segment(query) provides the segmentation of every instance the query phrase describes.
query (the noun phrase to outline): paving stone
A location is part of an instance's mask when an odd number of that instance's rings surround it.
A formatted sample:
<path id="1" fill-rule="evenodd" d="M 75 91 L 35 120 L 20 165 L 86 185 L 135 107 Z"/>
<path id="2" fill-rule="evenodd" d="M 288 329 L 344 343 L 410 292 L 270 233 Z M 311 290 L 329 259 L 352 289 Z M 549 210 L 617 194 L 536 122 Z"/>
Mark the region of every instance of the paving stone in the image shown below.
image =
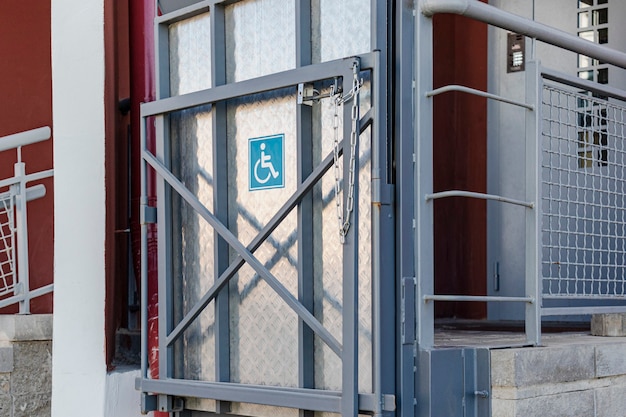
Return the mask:
<path id="1" fill-rule="evenodd" d="M 591 326 L 591 334 L 595 336 L 604 336 L 619 337 L 626 336 L 626 313 L 610 313 L 606 314 L 596 314 L 592 315 Z"/>
<path id="2" fill-rule="evenodd" d="M 0 393 L 0 417 L 13 417 L 11 416 L 12 404 L 12 398 L 8 395 L 7 395 Z"/>
<path id="3" fill-rule="evenodd" d="M 555 395 L 535 397 L 516 401 L 514 413 L 507 416 L 514 417 L 530 417 L 534 416 L 541 417 L 591 417 L 595 415 L 594 391 L 583 391 L 581 392 L 568 392 Z M 506 415 L 502 414 L 500 416 L 504 417 Z"/>
<path id="4" fill-rule="evenodd" d="M 546 347 L 502 350 L 492 351 L 492 385 L 497 386 L 509 386 L 520 387 L 540 384 L 566 382 L 595 378 L 595 350 L 593 345 L 572 345 L 570 346 Z"/>
<path id="5" fill-rule="evenodd" d="M 596 346 L 596 377 L 604 377 L 622 375 L 626 375 L 626 344 L 604 344 Z"/>
<path id="6" fill-rule="evenodd" d="M 625 415 L 626 411 L 626 385 L 621 385 L 617 386 L 613 386 L 596 390 L 596 417 L 620 417 Z"/>
<path id="7" fill-rule="evenodd" d="M 0 347 L 0 372 L 12 372 L 13 370 L 14 364 L 13 347 L 11 346 Z"/>
<path id="8" fill-rule="evenodd" d="M 8 373 L 0 373 L 0 396 L 10 394 L 11 385 L 10 384 L 10 374 Z"/>

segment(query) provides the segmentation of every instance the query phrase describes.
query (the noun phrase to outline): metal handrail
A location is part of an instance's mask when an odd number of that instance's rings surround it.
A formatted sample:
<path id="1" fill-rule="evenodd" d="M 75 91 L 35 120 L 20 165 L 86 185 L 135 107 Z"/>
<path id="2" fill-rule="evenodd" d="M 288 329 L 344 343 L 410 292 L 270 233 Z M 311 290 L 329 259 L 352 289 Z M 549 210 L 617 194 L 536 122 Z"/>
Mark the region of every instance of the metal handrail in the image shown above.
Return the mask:
<path id="1" fill-rule="evenodd" d="M 46 188 L 42 183 L 28 188 L 26 183 L 51 177 L 55 172 L 51 169 L 29 174 L 26 174 L 25 164 L 22 160 L 21 147 L 48 140 L 51 136 L 51 129 L 46 126 L 6 136 L 0 138 L 0 152 L 17 149 L 17 161 L 14 166 L 14 176 L 0 181 L 0 187 L 9 187 L 9 191 L 0 193 L 0 200 L 5 201 L 10 200 L 11 204 L 7 205 L 4 210 L 15 210 L 15 214 L 7 215 L 10 229 L 10 238 L 2 241 L 6 251 L 11 259 L 10 270 L 3 274 L 7 290 L 5 295 L 14 294 L 0 300 L 0 308 L 19 303 L 19 314 L 30 314 L 30 300 L 54 291 L 54 283 L 34 289 L 30 289 L 28 253 L 28 235 L 26 205 L 29 201 L 44 197 L 46 193 Z M 6 282 L 7 278 L 11 280 L 10 284 Z M 17 269 L 15 263 L 15 258 L 17 258 Z"/>

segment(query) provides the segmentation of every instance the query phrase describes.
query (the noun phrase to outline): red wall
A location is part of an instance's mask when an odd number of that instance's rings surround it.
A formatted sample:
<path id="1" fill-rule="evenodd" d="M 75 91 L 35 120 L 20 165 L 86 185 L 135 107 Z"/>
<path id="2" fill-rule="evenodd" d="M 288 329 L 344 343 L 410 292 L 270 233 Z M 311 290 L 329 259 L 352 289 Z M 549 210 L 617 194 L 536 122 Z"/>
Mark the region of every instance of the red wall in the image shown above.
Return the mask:
<path id="1" fill-rule="evenodd" d="M 0 14 L 2 21 L 0 28 L 0 136 L 6 135 L 47 125 L 52 127 L 51 41 L 50 29 L 51 28 L 50 1 L 1 0 L 0 5 Z M 47 191 L 45 198 L 29 202 L 28 209 L 29 247 L 31 289 L 53 282 L 53 179 L 48 179 L 43 181 Z M 45 142 L 27 146 L 22 151 L 27 173 L 53 168 L 53 153 L 52 139 Z M 15 151 L 0 152 L 0 180 L 12 176 L 16 155 Z M 52 293 L 31 301 L 31 313 L 52 313 Z M 5 313 L 17 311 L 17 305 L 1 311 Z"/>
<path id="2" fill-rule="evenodd" d="M 452 92 L 434 97 L 434 191 L 459 190 L 486 192 L 486 176 L 487 112 L 485 99 L 464 93 Z M 441 294 L 484 295 L 486 291 L 486 204 L 481 200 L 454 197 L 435 201 L 434 223 L 435 243 L 435 292 Z M 487 91 L 487 26 L 483 24 L 457 15 L 436 15 L 434 21 L 434 88 L 450 84 L 458 84 Z M 436 304 L 436 316 L 443 317 L 486 318 L 486 306 L 482 303 L 440 303 Z"/>

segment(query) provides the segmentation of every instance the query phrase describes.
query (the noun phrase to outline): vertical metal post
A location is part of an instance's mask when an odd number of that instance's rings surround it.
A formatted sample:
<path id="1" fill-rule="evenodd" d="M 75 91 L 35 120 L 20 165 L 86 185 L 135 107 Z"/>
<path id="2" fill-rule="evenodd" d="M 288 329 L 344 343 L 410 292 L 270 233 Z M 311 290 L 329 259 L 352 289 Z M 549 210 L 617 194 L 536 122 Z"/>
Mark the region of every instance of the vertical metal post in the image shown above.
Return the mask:
<path id="1" fill-rule="evenodd" d="M 432 19 L 419 12 L 416 15 L 416 58 L 415 69 L 416 73 L 415 122 L 415 139 L 416 159 L 415 182 L 416 188 L 415 199 L 416 221 L 415 250 L 417 289 L 417 319 L 418 323 L 417 334 L 419 349 L 430 349 L 434 343 L 434 309 L 433 302 L 425 302 L 424 296 L 434 293 L 434 257 L 433 202 L 427 202 L 425 196 L 433 191 L 433 136 L 432 128 L 433 112 L 432 99 L 426 97 L 426 93 L 432 89 L 433 38 Z"/>
<path id="2" fill-rule="evenodd" d="M 390 177 L 391 153 L 388 114 L 390 95 L 388 94 L 390 81 L 387 68 L 388 56 L 388 31 L 392 25 L 388 25 L 388 2 L 379 0 L 371 0 L 372 19 L 372 49 L 378 51 L 372 75 L 372 108 L 374 115 L 371 130 L 371 147 L 372 195 L 371 210 L 372 280 L 372 348 L 373 390 L 376 400 L 374 416 L 391 416 L 393 412 L 384 412 L 384 394 L 395 392 L 395 312 L 392 307 L 395 303 L 395 226 L 392 201 L 393 188 Z"/>
<path id="3" fill-rule="evenodd" d="M 301 201 L 298 207 L 298 299 L 306 309 L 313 313 L 314 305 L 314 257 L 313 238 L 314 234 L 313 219 L 313 196 L 310 191 Z M 312 109 L 309 105 L 298 105 L 297 110 L 297 176 L 298 186 L 306 179 L 313 169 Z M 315 388 L 315 377 L 314 332 L 299 318 L 298 323 L 298 370 L 299 386 L 303 388 Z M 311 39 L 311 0 L 295 0 L 296 20 L 296 67 L 303 67 L 312 63 Z M 300 410 L 300 417 L 312 417 L 314 413 L 308 410 Z"/>
<path id="4" fill-rule="evenodd" d="M 526 64 L 526 102 L 535 106 L 535 111 L 526 110 L 526 200 L 534 203 L 534 208 L 526 209 L 525 276 L 526 295 L 533 298 L 535 302 L 526 304 L 525 317 L 526 336 L 529 343 L 536 345 L 541 344 L 541 281 L 542 277 L 541 270 L 541 189 L 540 185 L 541 177 L 541 118 L 542 77 L 540 71 L 540 62 L 532 60 Z"/>
<path id="5" fill-rule="evenodd" d="M 395 145 L 394 151 L 396 164 L 395 182 L 396 186 L 395 196 L 397 219 L 395 223 L 397 232 L 396 238 L 397 258 L 396 299 L 402 302 L 396 303 L 396 316 L 400 318 L 398 334 L 400 335 L 397 352 L 398 359 L 397 363 L 398 383 L 396 394 L 399 399 L 397 416 L 402 417 L 415 417 L 415 362 L 416 358 L 415 319 L 415 244 L 416 235 L 414 230 L 415 210 L 415 182 L 414 113 L 414 88 L 409 88 L 414 82 L 415 78 L 413 57 L 415 44 L 415 22 L 413 5 L 398 0 L 394 25 L 395 29 L 396 48 L 394 52 L 395 72 L 394 94 L 396 99 L 394 103 Z M 405 281 L 408 285 L 403 285 L 399 280 Z"/>
<path id="6" fill-rule="evenodd" d="M 15 220 L 17 231 L 17 267 L 18 293 L 24 297 L 19 303 L 19 314 L 30 314 L 30 295 L 28 249 L 27 207 L 26 192 L 26 183 L 24 177 L 26 175 L 25 166 L 21 159 L 21 146 L 17 147 L 18 160 L 14 165 L 14 176 L 19 179 L 18 189 L 15 198 L 15 210 L 16 208 Z"/>
<path id="7" fill-rule="evenodd" d="M 158 314 L 159 378 L 163 379 L 173 377 L 174 361 L 174 349 L 166 344 L 167 337 L 173 326 L 173 286 L 172 268 L 171 226 L 172 222 L 171 191 L 162 178 L 156 177 L 157 217 L 158 273 Z M 167 24 L 159 24 L 156 20 L 154 25 L 155 55 L 155 75 L 156 99 L 170 98 L 169 43 L 169 30 Z M 169 114 L 157 116 L 154 120 L 155 125 L 156 157 L 169 167 L 171 166 L 171 153 L 169 135 Z"/>
<path id="8" fill-rule="evenodd" d="M 144 380 L 148 378 L 148 356 L 149 352 L 148 345 L 148 269 L 147 236 L 147 225 L 145 217 L 145 212 L 148 204 L 147 199 L 146 172 L 147 164 L 142 155 L 140 161 L 140 192 L 141 196 L 140 207 L 141 256 L 141 275 L 140 279 L 141 285 L 141 376 Z M 141 118 L 139 123 L 140 125 L 140 153 L 142 154 L 146 149 L 146 118 Z"/>
<path id="9" fill-rule="evenodd" d="M 343 301 L 342 324 L 343 345 L 342 356 L 342 417 L 356 417 L 358 413 L 358 265 L 358 197 L 359 193 L 358 186 L 358 174 L 359 170 L 358 157 L 358 139 L 356 149 L 354 196 L 355 204 L 350 221 L 352 225 L 345 237 L 345 242 L 343 248 Z M 343 164 L 343 207 L 346 208 L 348 191 L 348 180 L 350 173 L 350 141 L 352 125 L 351 120 L 351 101 L 343 105 L 343 133 L 344 141 Z M 352 89 L 353 78 L 352 65 L 354 61 L 346 61 L 350 65 L 343 77 L 343 89 L 344 93 Z M 357 99 L 358 95 L 354 95 L 353 101 Z"/>
<path id="10" fill-rule="evenodd" d="M 214 212 L 219 221 L 228 226 L 228 183 L 227 112 L 226 102 L 212 103 L 212 136 L 213 158 L 214 198 Z M 215 362 L 216 382 L 230 382 L 230 361 L 229 286 L 225 285 L 215 299 Z M 211 59 L 211 88 L 227 83 L 226 69 L 225 23 L 224 5 L 213 2 L 210 7 Z M 229 265 L 229 248 L 227 243 L 215 232 L 214 241 L 215 277 L 219 277 Z M 231 411 L 230 402 L 217 401 L 217 413 L 226 413 Z"/>

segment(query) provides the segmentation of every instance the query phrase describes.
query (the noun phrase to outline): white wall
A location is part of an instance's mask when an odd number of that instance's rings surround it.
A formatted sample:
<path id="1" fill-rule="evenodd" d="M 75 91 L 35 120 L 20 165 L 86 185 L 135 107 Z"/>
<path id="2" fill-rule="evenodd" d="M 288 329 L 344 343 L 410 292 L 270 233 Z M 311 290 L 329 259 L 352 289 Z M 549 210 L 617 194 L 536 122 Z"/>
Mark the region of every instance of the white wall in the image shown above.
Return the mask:
<path id="1" fill-rule="evenodd" d="M 52 413 L 53 417 L 103 416 L 106 372 L 104 334 L 104 312 L 105 290 L 104 257 L 105 204 L 104 181 L 104 63 L 103 0 L 52 0 L 52 63 L 55 190 L 55 265 Z"/>

